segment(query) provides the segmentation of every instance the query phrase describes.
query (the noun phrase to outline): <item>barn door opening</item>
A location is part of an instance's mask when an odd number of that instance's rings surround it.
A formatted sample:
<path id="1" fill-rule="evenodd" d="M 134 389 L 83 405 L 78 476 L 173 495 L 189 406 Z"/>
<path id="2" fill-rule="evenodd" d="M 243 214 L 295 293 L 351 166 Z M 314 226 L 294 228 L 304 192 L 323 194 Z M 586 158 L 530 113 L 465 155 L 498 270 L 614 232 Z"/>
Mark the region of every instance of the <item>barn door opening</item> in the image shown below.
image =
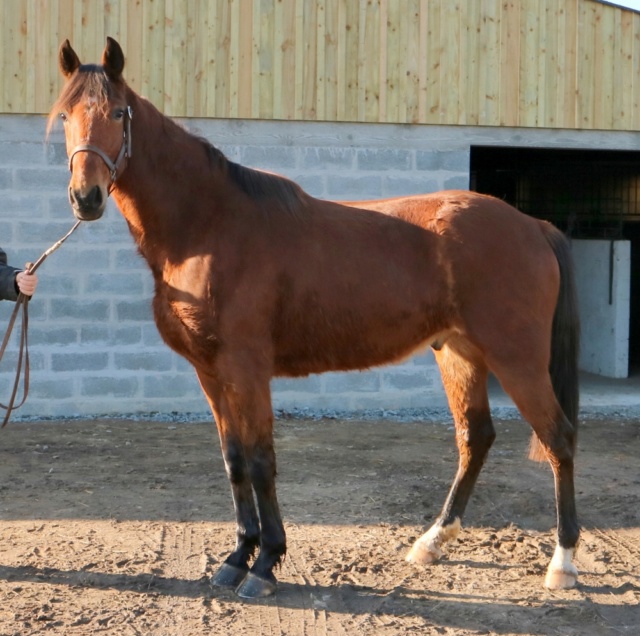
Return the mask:
<path id="1" fill-rule="evenodd" d="M 640 375 L 640 153 L 633 151 L 614 151 L 478 146 L 471 149 L 470 183 L 473 190 L 502 198 L 527 214 L 553 222 L 576 242 L 577 264 L 583 311 L 583 323 L 587 331 L 583 338 L 582 360 L 584 369 L 615 377 L 626 377 L 627 372 Z"/>

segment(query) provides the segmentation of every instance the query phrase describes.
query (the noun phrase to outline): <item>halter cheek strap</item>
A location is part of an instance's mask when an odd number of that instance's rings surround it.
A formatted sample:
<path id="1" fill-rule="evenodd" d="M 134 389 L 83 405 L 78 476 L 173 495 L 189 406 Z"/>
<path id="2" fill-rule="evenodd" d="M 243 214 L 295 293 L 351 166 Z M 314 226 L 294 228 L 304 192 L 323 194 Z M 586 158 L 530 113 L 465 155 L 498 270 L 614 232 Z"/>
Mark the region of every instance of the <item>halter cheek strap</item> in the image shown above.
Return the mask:
<path id="1" fill-rule="evenodd" d="M 103 150 L 96 146 L 88 144 L 80 145 L 76 146 L 70 154 L 68 163 L 70 172 L 72 169 L 72 162 L 75 155 L 81 152 L 92 152 L 98 155 L 108 167 L 110 173 L 111 185 L 113 185 L 119 175 L 119 171 L 124 161 L 129 159 L 132 155 L 131 122 L 133 116 L 133 112 L 130 106 L 127 106 L 124 117 L 125 117 L 123 128 L 123 142 L 117 157 L 114 162 Z"/>

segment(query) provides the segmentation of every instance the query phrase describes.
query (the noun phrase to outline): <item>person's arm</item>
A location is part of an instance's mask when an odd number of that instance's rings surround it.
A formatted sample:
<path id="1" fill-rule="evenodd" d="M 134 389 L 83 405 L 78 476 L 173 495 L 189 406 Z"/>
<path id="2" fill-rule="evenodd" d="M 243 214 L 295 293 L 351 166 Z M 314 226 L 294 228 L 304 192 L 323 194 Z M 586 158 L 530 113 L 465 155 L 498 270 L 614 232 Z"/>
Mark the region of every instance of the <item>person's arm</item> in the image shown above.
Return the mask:
<path id="1" fill-rule="evenodd" d="M 21 290 L 25 295 L 30 296 L 34 294 L 38 281 L 36 274 L 28 275 L 26 272 L 7 264 L 7 257 L 5 252 L 0 247 L 0 300 L 5 300 L 16 301 Z"/>
<path id="2" fill-rule="evenodd" d="M 7 257 L 5 252 L 0 247 L 0 300 L 17 300 L 19 291 L 16 286 L 16 274 L 20 271 L 16 268 L 12 267 L 7 264 Z"/>

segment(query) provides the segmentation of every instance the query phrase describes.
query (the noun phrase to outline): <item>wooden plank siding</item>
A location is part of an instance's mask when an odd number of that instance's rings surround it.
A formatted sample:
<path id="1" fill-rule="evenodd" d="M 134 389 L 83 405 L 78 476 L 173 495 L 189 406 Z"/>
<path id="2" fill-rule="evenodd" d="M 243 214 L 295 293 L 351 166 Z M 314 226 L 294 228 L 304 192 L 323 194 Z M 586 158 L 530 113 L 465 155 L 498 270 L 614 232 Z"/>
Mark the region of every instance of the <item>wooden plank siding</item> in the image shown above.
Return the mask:
<path id="1" fill-rule="evenodd" d="M 0 113 L 46 113 L 62 86 L 57 69 L 57 47 L 67 37 L 84 61 L 98 61 L 107 34 L 119 40 L 127 57 L 125 76 L 131 85 L 170 116 L 323 121 L 344 121 L 617 130 L 637 130 L 640 124 L 640 13 L 589 0 L 106 0 L 3 0 L 0 4 Z"/>

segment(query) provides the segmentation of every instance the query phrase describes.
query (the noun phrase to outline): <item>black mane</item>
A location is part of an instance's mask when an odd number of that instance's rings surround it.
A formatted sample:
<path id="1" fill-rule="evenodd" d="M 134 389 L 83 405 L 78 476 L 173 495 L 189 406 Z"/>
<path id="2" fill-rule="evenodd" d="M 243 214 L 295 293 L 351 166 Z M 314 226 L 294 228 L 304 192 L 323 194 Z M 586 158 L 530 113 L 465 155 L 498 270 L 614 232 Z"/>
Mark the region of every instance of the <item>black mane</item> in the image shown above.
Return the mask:
<path id="1" fill-rule="evenodd" d="M 202 139 L 206 147 L 211 162 L 225 168 L 230 179 L 246 194 L 255 200 L 269 199 L 278 201 L 287 210 L 291 212 L 299 212 L 302 207 L 306 206 L 306 194 L 299 185 L 283 176 L 247 167 L 227 159 L 225 155 L 206 140 Z"/>

